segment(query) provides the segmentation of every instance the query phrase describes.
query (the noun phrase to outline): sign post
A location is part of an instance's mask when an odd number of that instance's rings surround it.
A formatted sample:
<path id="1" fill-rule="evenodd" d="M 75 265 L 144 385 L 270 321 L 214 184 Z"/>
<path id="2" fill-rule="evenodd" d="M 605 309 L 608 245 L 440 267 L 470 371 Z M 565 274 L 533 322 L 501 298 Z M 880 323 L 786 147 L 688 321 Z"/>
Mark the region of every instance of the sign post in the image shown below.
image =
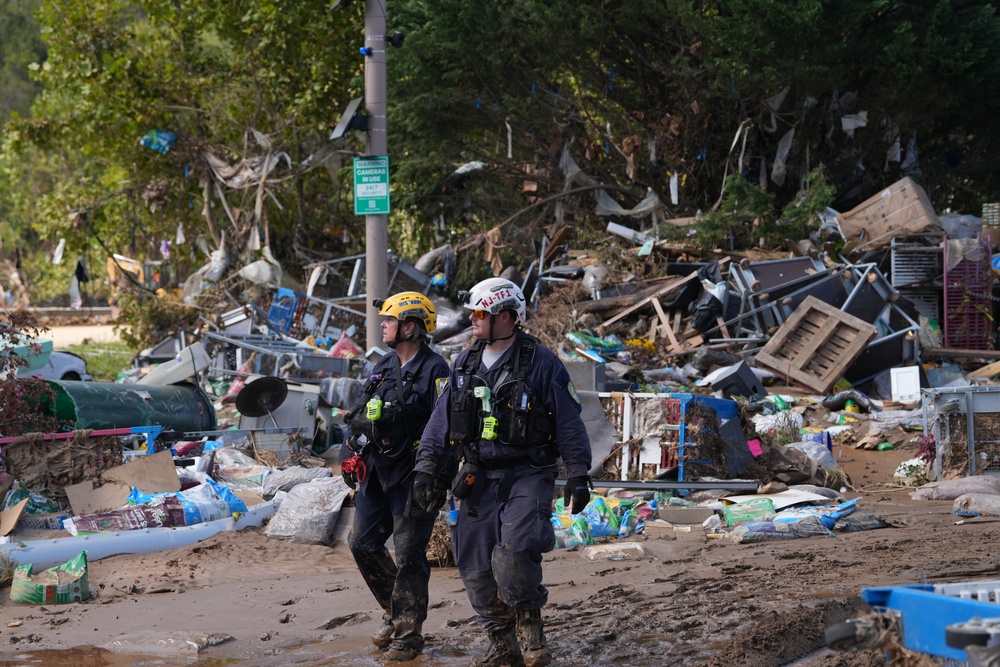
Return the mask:
<path id="1" fill-rule="evenodd" d="M 375 156 L 373 157 L 355 157 L 353 163 L 355 215 L 386 215 L 390 213 L 389 192 L 389 156 Z"/>

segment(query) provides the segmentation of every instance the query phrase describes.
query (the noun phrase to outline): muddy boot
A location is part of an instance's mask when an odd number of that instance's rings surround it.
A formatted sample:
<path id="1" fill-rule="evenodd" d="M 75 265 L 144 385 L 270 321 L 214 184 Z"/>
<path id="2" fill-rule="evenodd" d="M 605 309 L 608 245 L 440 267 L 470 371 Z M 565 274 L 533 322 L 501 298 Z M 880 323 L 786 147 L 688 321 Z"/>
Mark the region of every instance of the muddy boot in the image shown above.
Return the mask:
<path id="1" fill-rule="evenodd" d="M 386 649 L 392 641 L 394 634 L 394 626 L 390 618 L 388 614 L 384 615 L 381 624 L 375 633 L 371 636 L 371 640 L 374 645 L 380 649 Z"/>
<path id="2" fill-rule="evenodd" d="M 421 637 L 416 639 L 407 640 L 393 639 L 390 644 L 389 649 L 383 658 L 387 661 L 399 661 L 401 662 L 412 661 L 422 653 L 424 642 Z"/>
<path id="3" fill-rule="evenodd" d="M 489 631 L 490 644 L 485 655 L 481 658 L 475 659 L 469 667 L 525 667 L 515 631 L 512 629 L 504 631 Z"/>
<path id="4" fill-rule="evenodd" d="M 548 648 L 543 629 L 543 623 L 540 609 L 532 610 L 524 610 L 518 609 L 516 613 L 517 634 L 523 649 L 523 658 L 525 667 L 546 667 L 552 660 L 552 653 Z"/>

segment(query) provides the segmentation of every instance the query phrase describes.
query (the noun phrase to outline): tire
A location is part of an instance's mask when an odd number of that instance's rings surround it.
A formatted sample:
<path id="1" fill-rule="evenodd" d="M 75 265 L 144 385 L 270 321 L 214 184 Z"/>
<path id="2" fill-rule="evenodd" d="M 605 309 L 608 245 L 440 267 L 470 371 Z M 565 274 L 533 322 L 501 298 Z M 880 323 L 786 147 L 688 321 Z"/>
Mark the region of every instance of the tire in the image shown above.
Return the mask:
<path id="1" fill-rule="evenodd" d="M 71 371 L 64 373 L 60 380 L 63 381 L 77 381 L 81 380 L 80 375 L 74 371 Z"/>
<path id="2" fill-rule="evenodd" d="M 989 632 L 964 627 L 965 624 L 956 624 L 945 627 L 945 635 L 946 645 L 952 648 L 964 649 L 967 646 L 986 646 L 989 642 L 991 636 Z"/>
<path id="3" fill-rule="evenodd" d="M 832 650 L 845 651 L 849 651 L 859 647 L 860 641 L 857 635 L 857 627 L 854 622 L 849 620 L 832 625 L 827 628 L 824 635 L 826 646 Z"/>

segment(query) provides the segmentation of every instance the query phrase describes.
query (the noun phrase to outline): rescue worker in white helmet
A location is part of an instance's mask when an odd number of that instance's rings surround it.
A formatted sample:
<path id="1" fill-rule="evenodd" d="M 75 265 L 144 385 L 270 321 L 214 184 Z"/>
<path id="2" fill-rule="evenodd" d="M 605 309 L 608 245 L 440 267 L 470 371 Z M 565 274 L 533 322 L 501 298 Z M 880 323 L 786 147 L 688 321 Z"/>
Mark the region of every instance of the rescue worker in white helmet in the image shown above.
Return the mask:
<path id="1" fill-rule="evenodd" d="M 423 433 L 415 467 L 414 498 L 429 507 L 437 505 L 442 478 L 449 479 L 457 457 L 464 461 L 452 485 L 452 494 L 460 500 L 458 522 L 452 529 L 452 545 L 467 594 L 490 643 L 485 655 L 472 663 L 476 667 L 543 667 L 553 660 L 543 629 L 541 610 L 547 601 L 547 590 L 542 583 L 542 554 L 552 550 L 556 539 L 550 517 L 559 457 L 565 465 L 568 481 L 563 495 L 574 514 L 581 512 L 590 499 L 591 447 L 581 416 L 580 400 L 564 365 L 553 352 L 519 328 L 527 312 L 522 289 L 508 280 L 493 278 L 479 283 L 461 297 L 470 314 L 475 344 L 456 358 L 447 385 Z"/>
<path id="2" fill-rule="evenodd" d="M 383 612 L 383 621 L 371 641 L 385 651 L 384 658 L 390 661 L 409 661 L 419 656 L 425 646 L 421 628 L 427 614 L 430 567 L 425 554 L 439 507 L 426 507 L 412 501 L 413 463 L 418 442 L 449 373 L 448 365 L 426 342 L 436 327 L 436 311 L 431 301 L 419 292 L 404 292 L 374 302 L 383 318 L 381 325 L 382 341 L 391 350 L 376 363 L 363 389 L 363 395 L 344 418 L 349 427 L 348 443 L 342 450 L 341 472 L 349 485 L 356 489 L 354 522 L 347 542 L 362 575 Z M 393 537 L 395 561 L 385 544 Z"/>

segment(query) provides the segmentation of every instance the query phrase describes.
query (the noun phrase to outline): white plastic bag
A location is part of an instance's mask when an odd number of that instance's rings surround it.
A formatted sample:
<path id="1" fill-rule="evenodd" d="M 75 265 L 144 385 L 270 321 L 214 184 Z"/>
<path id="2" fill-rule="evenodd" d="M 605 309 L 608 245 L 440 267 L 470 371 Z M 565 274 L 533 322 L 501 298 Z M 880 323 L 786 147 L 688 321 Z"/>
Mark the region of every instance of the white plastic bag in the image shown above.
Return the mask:
<path id="1" fill-rule="evenodd" d="M 305 544 L 331 544 L 334 530 L 337 524 L 343 503 L 350 490 L 340 475 L 297 485 L 290 490 L 282 501 L 279 508 L 266 527 L 265 534 L 270 537 Z"/>

